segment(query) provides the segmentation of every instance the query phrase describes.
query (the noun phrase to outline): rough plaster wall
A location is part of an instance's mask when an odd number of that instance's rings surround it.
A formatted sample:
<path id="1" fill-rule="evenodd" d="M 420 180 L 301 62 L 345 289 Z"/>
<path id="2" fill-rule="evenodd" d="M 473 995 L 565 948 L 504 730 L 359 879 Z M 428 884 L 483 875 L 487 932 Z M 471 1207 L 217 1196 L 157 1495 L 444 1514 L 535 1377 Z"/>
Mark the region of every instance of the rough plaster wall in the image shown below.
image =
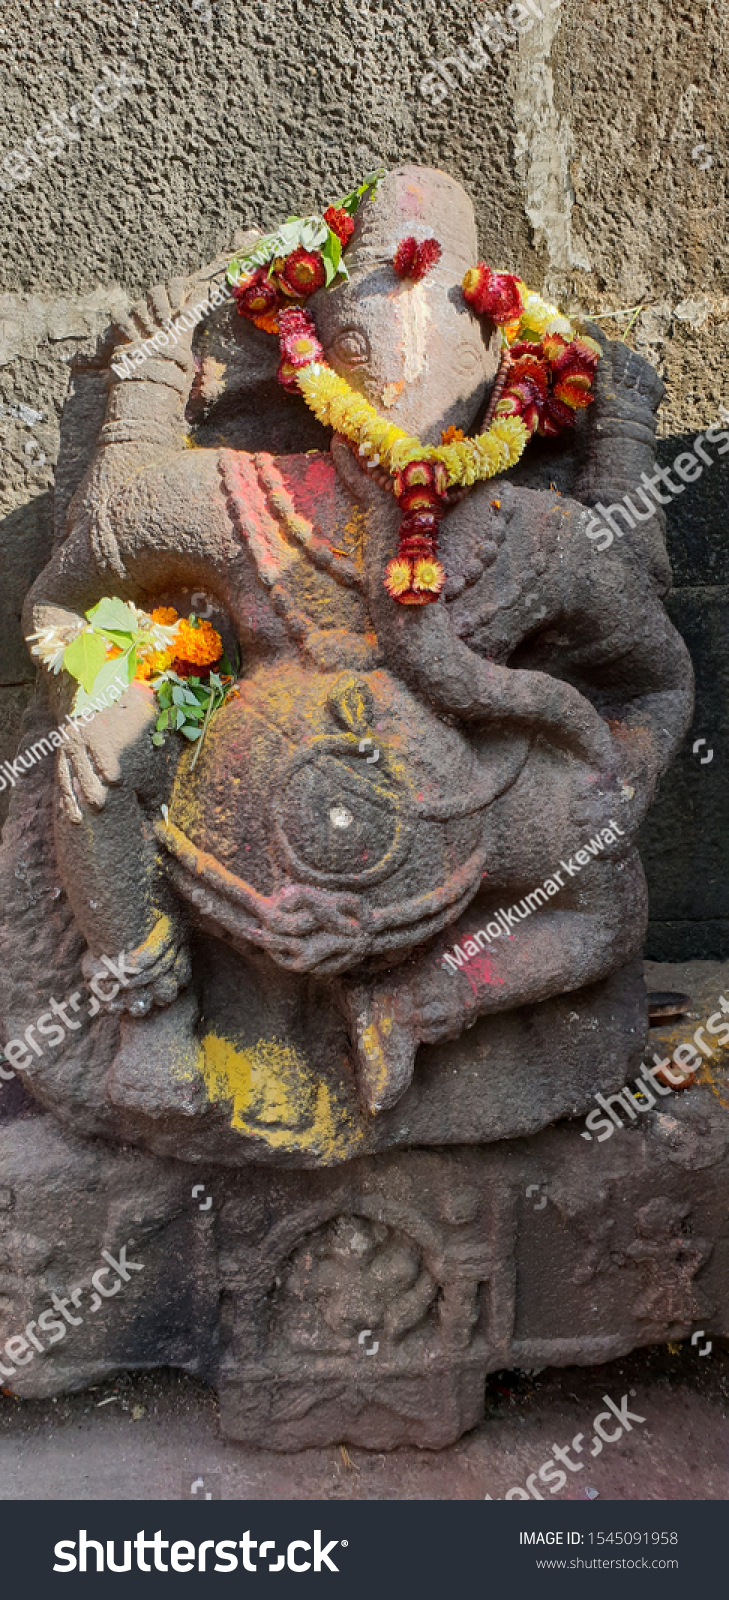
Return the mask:
<path id="1" fill-rule="evenodd" d="M 46 558 L 58 423 L 75 353 L 91 362 L 110 313 L 164 276 L 187 273 L 225 249 L 241 228 L 319 203 L 374 166 L 407 158 L 446 168 L 465 183 L 476 201 L 483 255 L 559 297 L 568 309 L 603 314 L 642 305 L 630 338 L 658 364 L 670 388 L 662 419 L 662 461 L 668 465 L 729 399 L 726 201 L 729 143 L 726 113 L 728 0 L 543 0 L 544 19 L 484 67 L 469 42 L 483 0 L 451 4 L 422 0 L 252 0 L 244 6 L 225 0 L 50 0 L 41 11 L 27 0 L 5 0 L 0 27 L 4 117 L 0 156 L 18 149 L 55 115 L 80 106 L 81 135 L 61 157 L 28 159 L 27 178 L 0 196 L 0 445 L 3 467 L 0 539 L 3 615 L 0 637 L 0 760 L 13 752 L 33 670 L 16 625 L 23 592 Z M 654 918 L 650 953 L 668 959 L 729 954 L 729 829 L 726 824 L 728 617 L 727 467 L 720 462 L 667 508 L 676 585 L 670 607 L 693 652 L 699 690 L 695 727 L 644 832 Z M 92 89 L 123 64 L 136 83 L 96 128 L 82 126 Z M 453 89 L 437 108 L 419 92 L 423 74 L 449 57 Z M 715 759 L 702 767 L 690 748 L 694 736 L 705 735 Z M 628 316 L 604 322 L 622 335 Z M 452 65 L 460 49 L 472 70 Z"/>

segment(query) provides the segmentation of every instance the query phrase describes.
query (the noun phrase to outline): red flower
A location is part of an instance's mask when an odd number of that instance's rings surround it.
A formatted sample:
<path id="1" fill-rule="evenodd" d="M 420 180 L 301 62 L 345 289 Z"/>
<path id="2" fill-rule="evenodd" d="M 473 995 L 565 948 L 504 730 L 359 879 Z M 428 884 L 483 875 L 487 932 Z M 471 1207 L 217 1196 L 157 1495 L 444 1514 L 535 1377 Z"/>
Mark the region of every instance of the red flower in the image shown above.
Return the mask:
<path id="1" fill-rule="evenodd" d="M 417 255 L 417 241 L 412 235 L 401 239 L 393 258 L 393 267 L 397 275 L 401 278 L 409 277 Z"/>
<path id="2" fill-rule="evenodd" d="M 342 208 L 337 208 L 330 205 L 324 213 L 324 220 L 332 231 L 339 239 L 343 249 L 345 248 L 352 236 L 355 226 L 354 219 Z"/>
<path id="3" fill-rule="evenodd" d="M 409 236 L 400 241 L 393 260 L 393 267 L 398 276 L 403 279 L 408 278 L 419 282 L 439 261 L 442 254 L 442 248 L 438 240 L 433 237 L 418 243 L 413 236 Z"/>
<path id="4" fill-rule="evenodd" d="M 442 248 L 438 240 L 433 237 L 426 240 L 418 245 L 415 259 L 410 275 L 415 281 L 419 281 L 441 260 Z"/>
<path id="5" fill-rule="evenodd" d="M 549 392 L 549 370 L 546 363 L 530 352 L 519 356 L 511 365 L 505 390 L 496 407 L 496 415 L 519 415 L 533 434 L 539 427 Z"/>
<path id="6" fill-rule="evenodd" d="M 283 359 L 280 364 L 277 373 L 278 382 L 286 389 L 292 391 L 298 391 L 297 374 L 297 369 L 290 361 Z"/>
<path id="7" fill-rule="evenodd" d="M 325 267 L 320 252 L 308 252 L 302 247 L 298 247 L 288 255 L 283 266 L 281 276 L 288 288 L 294 293 L 304 296 L 308 296 L 323 286 L 326 279 Z"/>
<path id="8" fill-rule="evenodd" d="M 424 486 L 401 490 L 399 498 L 400 507 L 404 514 L 408 516 L 413 513 L 433 513 L 437 515 L 442 514 L 443 509 L 442 498 L 435 489 Z"/>
<path id="9" fill-rule="evenodd" d="M 279 320 L 281 353 L 284 359 L 293 369 L 298 370 L 324 358 L 323 348 L 317 337 L 314 322 L 307 313 L 295 310 L 284 311 Z"/>
<path id="10" fill-rule="evenodd" d="M 586 408 L 593 401 L 590 392 L 601 350 L 595 341 L 579 335 L 568 343 L 561 335 L 548 335 L 543 342 L 544 349 L 550 363 L 556 399 L 574 410 Z"/>
<path id="11" fill-rule="evenodd" d="M 417 460 L 409 463 L 397 473 L 395 481 L 395 494 L 399 497 L 406 491 L 417 489 L 432 490 L 435 501 L 445 496 L 447 489 L 447 471 L 443 462 L 437 461 Z"/>
<path id="12" fill-rule="evenodd" d="M 314 324 L 310 314 L 300 307 L 296 306 L 286 306 L 281 313 L 279 320 L 280 330 L 283 335 L 303 327 L 310 331 L 314 331 Z"/>
<path id="13" fill-rule="evenodd" d="M 557 400 L 565 404 L 574 410 L 587 408 L 593 401 L 593 397 L 589 392 L 592 380 L 592 375 L 578 372 L 571 372 L 560 376 L 554 387 L 554 394 Z"/>
<path id="14" fill-rule="evenodd" d="M 445 569 L 432 554 L 428 553 L 411 559 L 407 556 L 399 555 L 389 562 L 384 575 L 384 585 L 388 593 L 401 604 L 412 605 L 425 605 L 436 601 L 446 581 Z"/>
<path id="15" fill-rule="evenodd" d="M 510 346 L 510 354 L 515 361 L 520 357 L 526 355 L 532 356 L 539 360 L 546 360 L 545 351 L 542 344 L 533 342 L 521 341 Z"/>
<path id="16" fill-rule="evenodd" d="M 534 391 L 542 397 L 546 397 L 548 390 L 548 369 L 545 362 L 532 355 L 519 355 L 513 362 L 509 372 L 507 386 L 509 390 L 517 383 L 523 382 L 532 386 Z"/>
<path id="17" fill-rule="evenodd" d="M 495 273 L 486 263 L 480 262 L 466 272 L 462 285 L 465 299 L 478 315 L 485 315 L 499 325 L 506 324 L 519 318 L 525 306 L 525 290 L 521 281 L 516 275 Z"/>
<path id="18" fill-rule="evenodd" d="M 400 538 L 408 541 L 425 539 L 429 541 L 434 549 L 438 536 L 440 520 L 440 512 L 429 510 L 410 512 L 404 517 L 400 527 Z"/>
<path id="19" fill-rule="evenodd" d="M 585 336 L 576 336 L 569 342 L 560 334 L 547 334 L 543 341 L 543 350 L 554 372 L 560 372 L 566 369 L 571 369 L 576 363 L 579 370 L 594 373 L 602 352 L 597 342 Z"/>
<path id="20" fill-rule="evenodd" d="M 250 319 L 275 311 L 279 304 L 279 295 L 275 286 L 267 277 L 266 268 L 260 267 L 232 289 L 239 313 Z"/>
<path id="21" fill-rule="evenodd" d="M 553 395 L 549 395 L 542 408 L 538 429 L 539 434 L 545 437 L 556 437 L 566 427 L 574 427 L 574 411 Z"/>

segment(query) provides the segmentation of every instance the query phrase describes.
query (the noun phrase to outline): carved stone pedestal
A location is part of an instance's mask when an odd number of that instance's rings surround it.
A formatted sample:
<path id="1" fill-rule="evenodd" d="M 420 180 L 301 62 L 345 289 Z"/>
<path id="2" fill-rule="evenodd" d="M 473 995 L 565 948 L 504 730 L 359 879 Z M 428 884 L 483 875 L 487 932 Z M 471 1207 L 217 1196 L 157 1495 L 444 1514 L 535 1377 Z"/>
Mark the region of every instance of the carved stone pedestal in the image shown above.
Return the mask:
<path id="1" fill-rule="evenodd" d="M 117 1370 L 173 1365 L 210 1379 L 220 1390 L 222 1427 L 229 1437 L 279 1451 L 343 1442 L 383 1450 L 407 1444 L 436 1449 L 453 1442 L 482 1418 L 485 1376 L 494 1370 L 605 1363 L 644 1343 L 685 1338 L 701 1327 L 710 1338 L 729 1334 L 729 1238 L 726 1209 L 729 1122 L 715 1084 L 667 1099 L 603 1143 L 582 1140 L 583 1122 L 564 1122 L 532 1138 L 479 1148 L 394 1152 L 322 1171 L 205 1170 L 70 1137 L 48 1116 L 24 1116 L 0 1132 L 4 1187 L 0 1193 L 0 1345 L 30 1329 L 45 1349 L 0 1351 L 4 1387 L 22 1396 L 45 1396 L 97 1382 Z M 114 1271 L 98 1281 L 107 1294 L 94 1309 L 93 1275 L 109 1255 L 119 1259 L 142 1264 L 113 1294 Z M 49 1321 L 37 1323 L 55 1294 L 77 1318 L 52 1345 Z"/>

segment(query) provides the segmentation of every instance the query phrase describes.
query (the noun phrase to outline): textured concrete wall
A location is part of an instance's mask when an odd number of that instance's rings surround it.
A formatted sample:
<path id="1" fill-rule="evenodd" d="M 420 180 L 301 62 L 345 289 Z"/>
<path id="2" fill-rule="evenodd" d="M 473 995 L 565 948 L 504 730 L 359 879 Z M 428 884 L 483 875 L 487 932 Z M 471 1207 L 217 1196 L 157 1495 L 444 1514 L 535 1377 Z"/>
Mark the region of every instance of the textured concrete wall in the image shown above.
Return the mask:
<path id="1" fill-rule="evenodd" d="M 470 42 L 474 22 L 489 14 L 483 0 L 435 5 L 432 0 L 281 0 L 240 5 L 230 0 L 55 0 L 40 10 L 28 0 L 5 0 L 0 37 L 5 114 L 0 147 L 0 389 L 2 630 L 0 636 L 0 759 L 12 753 L 33 674 L 17 622 L 23 591 L 46 557 L 59 418 L 74 356 L 92 363 L 110 313 L 165 276 L 185 274 L 229 247 L 239 230 L 324 201 L 372 167 L 408 159 L 444 167 L 465 182 L 476 201 L 484 256 L 560 298 L 567 309 L 595 312 L 622 335 L 631 316 L 607 314 L 641 306 L 628 337 L 657 363 L 670 388 L 662 419 L 662 461 L 668 465 L 728 400 L 729 290 L 726 219 L 729 131 L 726 118 L 728 0 L 541 0 L 541 22 L 519 7 L 522 35 L 482 64 Z M 671 612 L 690 645 L 699 677 L 695 726 L 644 833 L 654 920 L 649 953 L 669 959 L 729 955 L 726 800 L 729 561 L 726 536 L 727 455 L 668 507 L 670 548 L 676 579 Z M 691 755 L 695 737 L 708 740 L 699 755 Z"/>

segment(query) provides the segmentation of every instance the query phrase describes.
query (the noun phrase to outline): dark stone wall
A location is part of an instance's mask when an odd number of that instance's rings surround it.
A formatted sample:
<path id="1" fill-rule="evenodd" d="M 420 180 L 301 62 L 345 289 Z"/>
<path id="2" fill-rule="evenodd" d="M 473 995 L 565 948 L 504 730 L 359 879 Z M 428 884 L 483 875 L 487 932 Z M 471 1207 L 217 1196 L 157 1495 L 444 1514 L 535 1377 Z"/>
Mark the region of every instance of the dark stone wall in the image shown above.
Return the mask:
<path id="1" fill-rule="evenodd" d="M 729 547 L 727 536 L 727 506 L 729 502 L 729 453 L 667 507 L 669 551 L 675 583 L 667 605 L 671 618 L 689 647 L 696 675 L 696 704 L 693 727 L 677 760 L 663 781 L 659 797 L 642 831 L 641 850 L 650 885 L 651 917 L 647 954 L 654 960 L 725 959 L 729 950 Z M 694 434 L 664 438 L 660 452 L 661 465 L 669 466 L 679 452 L 690 450 Z M 693 754 L 693 746 L 702 737 L 706 742 Z"/>

